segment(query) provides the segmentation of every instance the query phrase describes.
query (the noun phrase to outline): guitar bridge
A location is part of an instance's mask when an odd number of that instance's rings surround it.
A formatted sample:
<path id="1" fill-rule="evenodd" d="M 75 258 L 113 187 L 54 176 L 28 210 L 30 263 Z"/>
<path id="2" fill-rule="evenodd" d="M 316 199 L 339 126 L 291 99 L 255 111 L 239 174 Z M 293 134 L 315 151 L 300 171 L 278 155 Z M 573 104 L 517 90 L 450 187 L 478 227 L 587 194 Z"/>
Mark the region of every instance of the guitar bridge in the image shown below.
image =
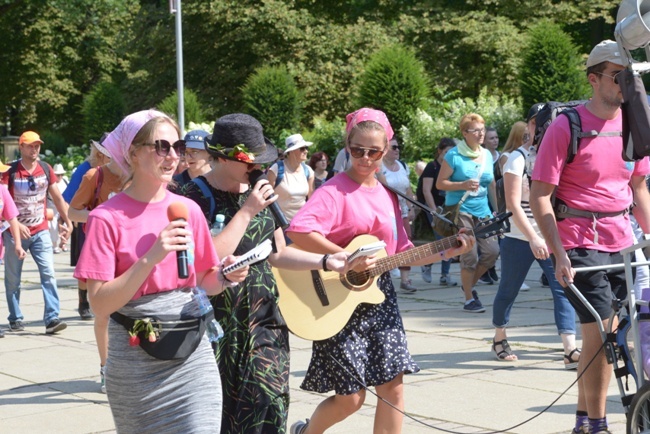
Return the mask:
<path id="1" fill-rule="evenodd" d="M 311 270 L 313 286 L 316 293 L 322 305 L 323 306 L 327 306 L 330 304 L 329 300 L 325 291 L 325 287 L 322 279 L 318 270 Z"/>

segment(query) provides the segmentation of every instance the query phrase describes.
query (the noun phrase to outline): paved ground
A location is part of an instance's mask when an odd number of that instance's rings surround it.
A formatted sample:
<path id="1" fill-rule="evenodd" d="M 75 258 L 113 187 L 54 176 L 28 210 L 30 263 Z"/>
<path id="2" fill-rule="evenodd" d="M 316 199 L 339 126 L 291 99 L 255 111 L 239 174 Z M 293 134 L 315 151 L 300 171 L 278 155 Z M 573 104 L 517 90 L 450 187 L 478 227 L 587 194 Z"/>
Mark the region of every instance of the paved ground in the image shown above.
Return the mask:
<path id="1" fill-rule="evenodd" d="M 549 290 L 538 285 L 540 270 L 536 266 L 529 274 L 527 283 L 533 288 L 520 294 L 512 316 L 509 338 L 521 361 L 515 363 L 498 362 L 489 350 L 493 332 L 491 325 L 491 304 L 497 289 L 496 284 L 476 287 L 488 311 L 482 315 L 463 313 L 460 289 L 424 283 L 417 272 L 412 273 L 414 283 L 419 289 L 416 294 L 400 294 L 399 299 L 411 351 L 422 370 L 417 374 L 405 377 L 406 408 L 409 414 L 430 427 L 406 419 L 403 433 L 453 432 L 472 433 L 502 432 L 529 434 L 569 433 L 573 424 L 576 398 L 575 371 L 565 371 L 562 362 L 562 347 L 553 323 L 552 301 Z M 41 317 L 43 305 L 35 264 L 31 258 L 27 259 L 23 275 L 24 289 L 21 302 L 28 325 L 24 333 L 8 333 L 0 342 L 0 433 L 93 433 L 115 432 L 106 396 L 100 393 L 98 381 L 99 363 L 95 347 L 92 322 L 80 321 L 76 313 L 77 292 L 67 254 L 55 255 L 62 307 L 61 317 L 68 322 L 69 328 L 57 336 L 45 336 Z M 291 336 L 292 360 L 290 421 L 309 416 L 324 395 L 302 392 L 299 387 L 310 357 L 310 342 Z M 376 400 L 368 394 L 367 403 L 359 412 L 329 431 L 333 433 L 371 433 Z M 608 404 L 610 426 L 616 434 L 625 432 L 625 419 L 614 379 L 610 388 Z M 5 297 L 0 297 L 0 325 L 6 329 L 7 307 Z M 459 281 L 459 265 L 453 264 L 452 275 Z M 557 403 L 540 415 L 558 397 Z"/>

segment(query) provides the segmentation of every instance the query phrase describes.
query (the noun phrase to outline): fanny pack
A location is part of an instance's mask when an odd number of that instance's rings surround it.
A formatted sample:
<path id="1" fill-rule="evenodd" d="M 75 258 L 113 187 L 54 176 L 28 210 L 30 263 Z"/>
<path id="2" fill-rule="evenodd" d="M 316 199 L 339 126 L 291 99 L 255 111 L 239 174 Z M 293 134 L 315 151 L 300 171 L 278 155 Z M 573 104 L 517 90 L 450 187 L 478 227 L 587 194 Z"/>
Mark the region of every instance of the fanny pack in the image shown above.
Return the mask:
<path id="1" fill-rule="evenodd" d="M 116 312 L 110 315 L 111 318 L 126 329 L 132 337 L 137 336 L 139 346 L 151 356 L 161 360 L 183 360 L 188 358 L 198 347 L 206 330 L 206 322 L 214 319 L 214 311 L 210 312 L 200 317 L 172 316 L 151 316 L 144 318 L 132 318 Z M 150 343 L 149 336 L 150 332 L 155 335 L 155 341 Z M 144 321 L 146 327 L 141 327 Z"/>

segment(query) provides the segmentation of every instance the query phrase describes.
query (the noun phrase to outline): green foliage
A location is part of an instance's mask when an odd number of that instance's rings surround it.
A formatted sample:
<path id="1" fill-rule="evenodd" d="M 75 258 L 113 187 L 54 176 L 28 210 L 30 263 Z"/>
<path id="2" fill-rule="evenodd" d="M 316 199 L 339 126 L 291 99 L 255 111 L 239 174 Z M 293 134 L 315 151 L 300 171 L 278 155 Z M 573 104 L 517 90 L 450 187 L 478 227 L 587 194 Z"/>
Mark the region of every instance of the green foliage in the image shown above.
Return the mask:
<path id="1" fill-rule="evenodd" d="M 305 140 L 313 142 L 314 146 L 310 150 L 310 154 L 320 151 L 325 152 L 329 157 L 332 163 L 340 149 L 344 147 L 345 128 L 345 124 L 342 119 L 337 119 L 332 121 L 328 121 L 321 117 L 313 119 L 313 128 L 304 134 Z"/>
<path id="2" fill-rule="evenodd" d="M 394 129 L 398 131 L 402 125 L 406 125 L 416 110 L 424 108 L 429 95 L 428 84 L 422 63 L 417 59 L 413 51 L 401 45 L 392 45 L 381 49 L 370 58 L 363 73 L 359 79 L 357 106 L 362 107 L 372 107 L 384 111 Z"/>
<path id="3" fill-rule="evenodd" d="M 121 91 L 119 87 L 112 83 L 107 81 L 103 81 L 99 83 L 84 97 L 81 111 L 83 118 L 83 129 L 84 133 L 83 142 L 87 142 L 91 139 L 98 140 L 104 132 L 110 132 L 117 126 L 126 114 L 126 108 L 124 99 Z"/>
<path id="4" fill-rule="evenodd" d="M 248 113 L 258 119 L 263 126 L 265 135 L 278 143 L 281 138 L 287 135 L 286 131 L 294 131 L 298 129 L 301 117 L 301 112 L 303 105 L 303 97 L 296 85 L 293 78 L 285 66 L 265 66 L 258 69 L 247 79 L 242 91 L 244 104 Z"/>
<path id="5" fill-rule="evenodd" d="M 65 138 L 59 133 L 49 130 L 47 130 L 40 133 L 40 136 L 44 143 L 42 146 L 43 153 L 49 151 L 54 154 L 61 154 L 66 153 L 68 144 Z"/>
<path id="6" fill-rule="evenodd" d="M 403 158 L 407 161 L 414 162 L 418 160 L 430 161 L 434 158 L 435 150 L 440 139 L 444 137 L 460 138 L 459 123 L 463 115 L 473 112 L 481 115 L 486 120 L 486 125 L 496 128 L 500 137 L 507 137 L 513 123 L 521 119 L 520 110 L 521 103 L 517 100 L 507 97 L 500 97 L 490 94 L 484 87 L 476 100 L 469 98 L 456 98 L 446 102 L 435 111 L 430 114 L 420 110 L 411 119 L 408 125 L 402 128 L 402 134 L 404 147 Z"/>
<path id="7" fill-rule="evenodd" d="M 523 53 L 524 62 L 521 70 L 520 81 L 522 100 L 522 112 L 526 113 L 534 103 L 546 101 L 566 101 L 584 99 L 590 94 L 590 88 L 584 72 L 584 61 L 570 37 L 559 26 L 549 22 L 543 22 L 528 31 L 528 43 Z"/>
<path id="8" fill-rule="evenodd" d="M 184 88 L 184 117 L 186 124 L 188 119 L 194 119 L 192 120 L 202 121 L 206 119 L 206 116 L 196 93 L 189 89 Z M 178 121 L 178 95 L 177 91 L 175 91 L 165 98 L 157 105 L 157 109 L 169 115 L 173 118 Z"/>
<path id="9" fill-rule="evenodd" d="M 68 175 L 72 174 L 72 170 L 81 164 L 86 159 L 90 152 L 89 145 L 85 144 L 81 146 L 68 146 L 63 153 L 56 153 L 49 149 L 45 149 L 44 154 L 40 154 L 40 158 L 52 166 L 58 163 L 62 164 Z"/>

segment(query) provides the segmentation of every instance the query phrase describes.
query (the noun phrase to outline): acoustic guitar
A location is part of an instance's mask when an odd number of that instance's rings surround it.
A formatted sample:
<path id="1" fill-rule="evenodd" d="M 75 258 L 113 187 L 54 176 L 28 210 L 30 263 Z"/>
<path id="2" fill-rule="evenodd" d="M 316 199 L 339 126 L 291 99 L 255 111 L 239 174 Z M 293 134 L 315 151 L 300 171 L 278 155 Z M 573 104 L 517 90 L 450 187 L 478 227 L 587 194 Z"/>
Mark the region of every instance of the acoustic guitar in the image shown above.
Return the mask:
<path id="1" fill-rule="evenodd" d="M 375 255 L 380 258 L 373 268 L 360 272 L 351 271 L 344 275 L 316 270 L 300 271 L 273 268 L 279 291 L 279 308 L 291 332 L 300 337 L 309 340 L 323 340 L 335 335 L 346 325 L 357 306 L 361 303 L 379 304 L 385 300 L 384 294 L 376 285 L 375 278 L 385 272 L 460 245 L 456 235 L 410 249 L 388 257 L 383 249 Z M 491 219 L 483 221 L 472 230 L 475 238 L 487 238 L 502 234 L 507 230 L 505 222 L 512 213 L 503 213 Z M 362 235 L 355 238 L 344 250 L 353 252 L 358 248 L 378 241 L 376 237 L 369 235 Z M 287 248 L 298 248 L 292 245 Z"/>

